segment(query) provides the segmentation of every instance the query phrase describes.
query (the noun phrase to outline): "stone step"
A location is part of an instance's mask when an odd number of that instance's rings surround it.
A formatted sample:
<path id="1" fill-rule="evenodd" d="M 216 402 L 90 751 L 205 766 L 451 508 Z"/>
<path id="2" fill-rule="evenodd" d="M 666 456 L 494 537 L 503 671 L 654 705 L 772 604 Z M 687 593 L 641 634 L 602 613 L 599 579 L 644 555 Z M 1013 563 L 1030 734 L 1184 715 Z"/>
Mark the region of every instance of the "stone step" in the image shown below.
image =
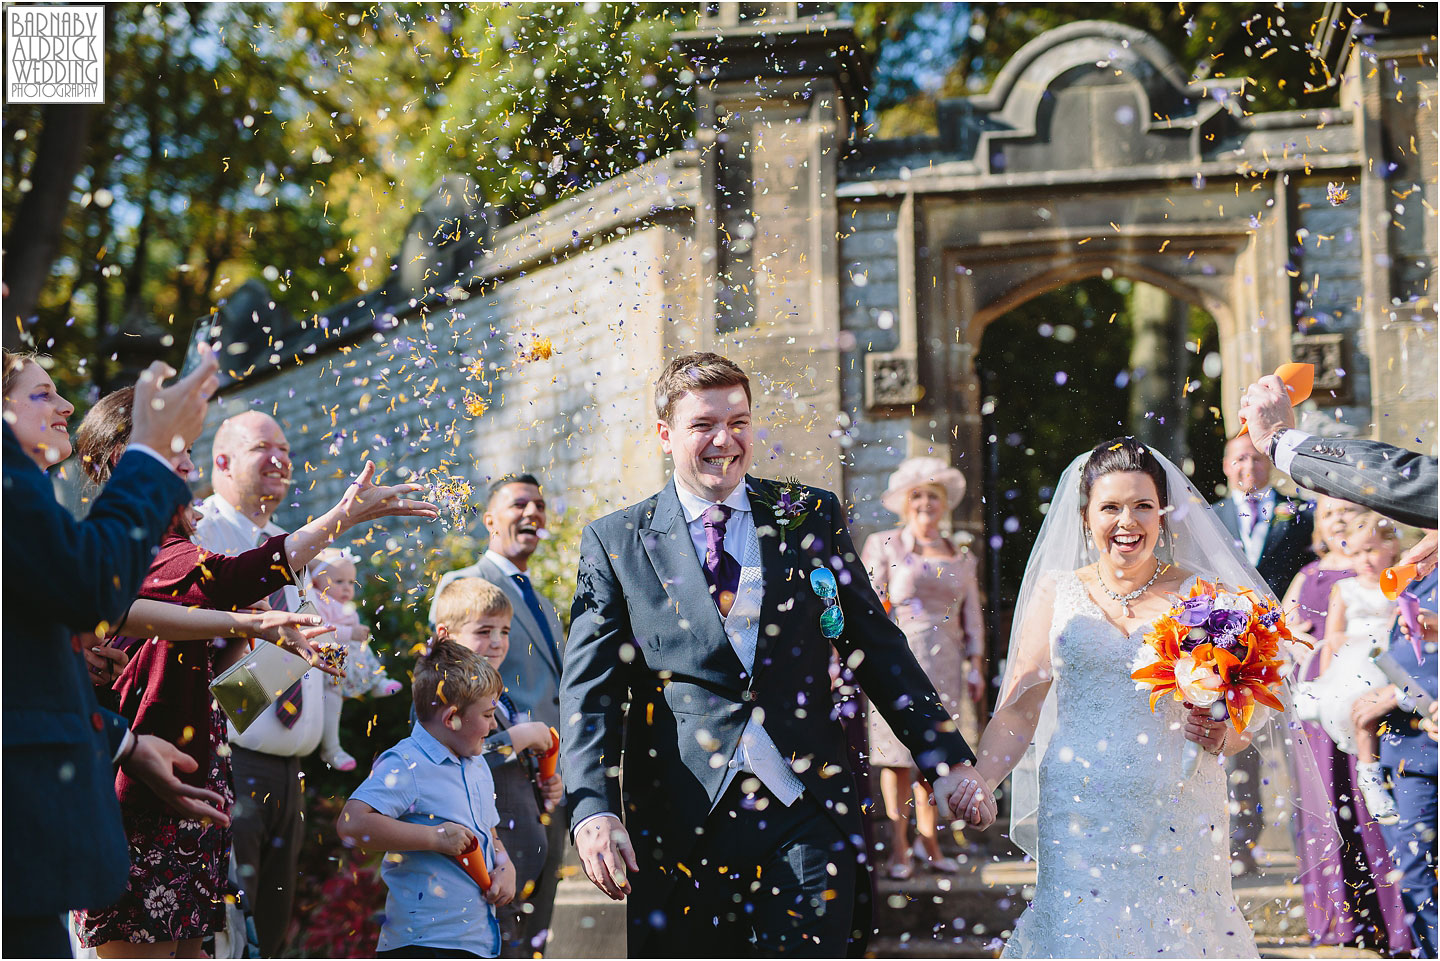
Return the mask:
<path id="1" fill-rule="evenodd" d="M 918 959 L 971 958 L 999 958 L 1002 942 L 990 939 L 960 937 L 947 942 L 907 939 L 902 937 L 886 936 L 873 940 L 866 956 L 877 958 L 914 958 Z M 1373 951 L 1345 947 L 1298 945 L 1257 938 L 1260 957 L 1280 959 L 1301 958 L 1353 958 L 1376 959 L 1382 956 Z"/>
<path id="2" fill-rule="evenodd" d="M 880 879 L 875 919 L 881 936 L 899 943 L 902 938 L 911 951 L 930 949 L 922 946 L 932 942 L 947 950 L 959 938 L 963 950 L 994 942 L 996 946 L 1007 937 L 1034 892 L 1035 864 L 1021 859 L 986 859 L 959 855 L 961 871 L 951 876 L 921 872 L 909 880 Z M 1308 943 L 1301 888 L 1290 880 L 1294 864 L 1279 860 L 1262 866 L 1262 873 L 1234 880 L 1236 899 L 1258 938 L 1280 945 Z"/>

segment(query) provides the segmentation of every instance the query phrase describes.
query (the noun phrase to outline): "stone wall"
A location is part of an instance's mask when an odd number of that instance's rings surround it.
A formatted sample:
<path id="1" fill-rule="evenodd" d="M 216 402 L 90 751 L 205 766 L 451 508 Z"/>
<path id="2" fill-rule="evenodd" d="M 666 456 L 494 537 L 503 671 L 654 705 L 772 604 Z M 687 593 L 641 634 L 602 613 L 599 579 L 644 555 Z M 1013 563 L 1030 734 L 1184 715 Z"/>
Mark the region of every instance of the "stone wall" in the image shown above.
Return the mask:
<path id="1" fill-rule="evenodd" d="M 207 469 L 214 426 L 241 409 L 261 409 L 279 419 L 291 443 L 296 480 L 293 495 L 275 518 L 291 528 L 335 501 L 368 456 L 392 478 L 403 472 L 460 476 L 475 485 L 475 504 L 489 479 L 521 468 L 542 475 L 555 507 L 595 515 L 652 492 L 663 483 L 665 466 L 655 446 L 650 385 L 668 339 L 684 339 L 672 329 L 688 327 L 684 258 L 677 253 L 686 241 L 673 224 L 658 223 L 622 229 L 602 242 L 515 275 L 440 310 L 399 316 L 392 329 L 368 335 L 332 351 L 231 388 L 216 407 L 197 450 Z M 554 345 L 550 359 L 525 361 L 520 356 L 542 338 Z M 487 405 L 483 413 L 466 410 L 477 399 Z M 433 524 L 424 526 L 428 539 L 439 533 Z"/>

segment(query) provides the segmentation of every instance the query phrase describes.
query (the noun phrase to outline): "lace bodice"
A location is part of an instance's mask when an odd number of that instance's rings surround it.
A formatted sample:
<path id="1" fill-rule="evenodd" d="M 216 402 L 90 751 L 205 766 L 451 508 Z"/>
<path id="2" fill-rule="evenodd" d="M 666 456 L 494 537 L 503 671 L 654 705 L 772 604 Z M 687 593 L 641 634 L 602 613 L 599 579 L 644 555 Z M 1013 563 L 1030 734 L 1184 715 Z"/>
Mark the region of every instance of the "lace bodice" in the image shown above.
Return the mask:
<path id="1" fill-rule="evenodd" d="M 1005 950 L 1005 957 L 1257 957 L 1253 936 L 1233 898 L 1229 872 L 1228 804 L 1224 763 L 1206 754 L 1192 776 L 1183 776 L 1183 706 L 1168 696 L 1151 712 L 1147 695 L 1128 677 L 1147 626 L 1128 636 L 1106 619 L 1073 572 L 1058 581 L 1050 636 L 1056 727 L 1040 761 L 1039 844 L 1036 894 Z"/>

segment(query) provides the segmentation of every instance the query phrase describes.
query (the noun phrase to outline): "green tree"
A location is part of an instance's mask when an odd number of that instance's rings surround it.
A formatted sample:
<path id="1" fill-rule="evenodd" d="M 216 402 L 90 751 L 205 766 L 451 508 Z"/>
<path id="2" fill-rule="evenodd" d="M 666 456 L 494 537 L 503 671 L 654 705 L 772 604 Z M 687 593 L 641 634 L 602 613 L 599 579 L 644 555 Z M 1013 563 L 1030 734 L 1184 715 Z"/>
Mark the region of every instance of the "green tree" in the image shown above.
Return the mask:
<path id="1" fill-rule="evenodd" d="M 1326 13 L 1325 4 L 1197 3 L 961 3 L 944 5 L 881 2 L 844 4 L 868 50 L 877 56 L 877 85 L 871 107 L 876 113 L 876 131 L 882 138 L 935 132 L 936 102 L 941 98 L 966 96 L 986 91 L 1002 67 L 1023 45 L 1048 30 L 1077 20 L 1094 19 L 1123 23 L 1153 34 L 1195 79 L 1245 77 L 1252 81 L 1245 90 L 1246 107 L 1250 112 L 1334 105 L 1337 95 L 1310 46 Z M 928 89 L 921 84 L 921 73 L 933 82 Z M 943 53 L 939 65 L 930 53 Z"/>

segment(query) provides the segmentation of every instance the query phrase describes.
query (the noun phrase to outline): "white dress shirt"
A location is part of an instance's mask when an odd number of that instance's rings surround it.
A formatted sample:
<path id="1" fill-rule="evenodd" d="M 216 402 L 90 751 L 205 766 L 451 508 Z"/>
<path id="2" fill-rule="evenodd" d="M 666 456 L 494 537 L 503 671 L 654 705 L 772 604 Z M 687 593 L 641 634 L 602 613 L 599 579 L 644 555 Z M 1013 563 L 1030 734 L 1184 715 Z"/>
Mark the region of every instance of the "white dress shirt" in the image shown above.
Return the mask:
<path id="1" fill-rule="evenodd" d="M 1229 494 L 1238 516 L 1240 531 L 1240 542 L 1251 565 L 1258 565 L 1261 558 L 1275 508 L 1276 496 L 1274 488 L 1267 488 L 1258 492 L 1259 516 L 1252 519 L 1248 516 L 1250 512 L 1249 495 L 1237 489 L 1233 489 Z M 1247 524 L 1251 525 L 1247 534 Z"/>
<path id="2" fill-rule="evenodd" d="M 743 569 L 731 611 L 722 621 L 726 635 L 746 671 L 753 671 L 764 591 L 758 537 L 747 490 L 741 484 L 720 504 L 733 510 L 725 526 L 724 549 Z M 803 794 L 804 786 L 762 725 L 752 717 L 744 726 L 735 755 L 727 762 L 728 772 L 719 792 L 721 796 L 740 772 L 754 774 L 784 806 L 790 806 Z M 676 481 L 676 490 L 696 555 L 703 570 L 707 548 L 703 516 L 716 504 L 691 493 Z M 589 816 L 573 826 L 575 833 L 595 818 L 618 815 L 606 812 Z"/>
<path id="3" fill-rule="evenodd" d="M 753 672 L 764 590 L 758 537 L 747 489 L 739 486 L 720 504 L 732 510 L 725 527 L 724 549 L 743 569 L 733 606 L 722 622 L 727 637 L 746 671 Z M 728 763 L 729 771 L 721 790 L 722 794 L 740 771 L 752 773 L 787 807 L 801 796 L 804 787 L 762 725 L 752 718 L 745 723 L 735 755 Z M 707 549 L 704 517 L 716 504 L 692 494 L 677 482 L 676 489 L 697 557 L 703 570 Z"/>
<path id="4" fill-rule="evenodd" d="M 243 733 L 227 722 L 230 743 L 252 751 L 282 757 L 310 755 L 318 746 L 323 732 L 324 673 L 311 668 L 302 678 L 302 703 L 300 715 L 292 727 L 286 728 L 271 708 L 262 712 Z M 261 528 L 218 494 L 213 494 L 201 504 L 202 518 L 198 523 L 194 540 L 197 545 L 210 552 L 234 556 L 254 548 L 265 538 L 288 532 L 271 522 Z M 296 586 L 288 585 L 284 588 L 288 610 L 298 610 L 302 599 Z"/>

